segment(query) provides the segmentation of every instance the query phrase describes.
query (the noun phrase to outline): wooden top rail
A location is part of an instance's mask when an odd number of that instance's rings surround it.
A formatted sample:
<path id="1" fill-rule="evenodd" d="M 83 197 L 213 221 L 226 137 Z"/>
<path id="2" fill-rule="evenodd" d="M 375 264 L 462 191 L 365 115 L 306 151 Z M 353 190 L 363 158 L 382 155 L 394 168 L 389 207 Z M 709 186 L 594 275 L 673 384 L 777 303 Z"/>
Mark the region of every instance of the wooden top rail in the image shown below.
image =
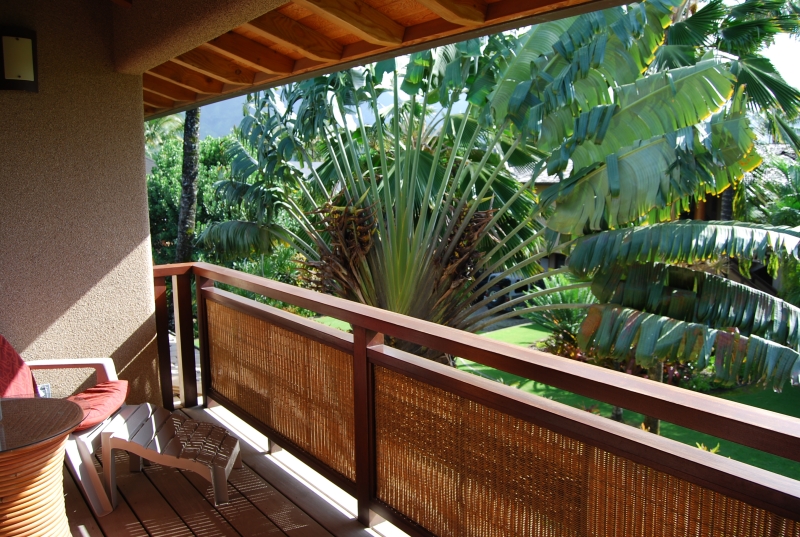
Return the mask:
<path id="1" fill-rule="evenodd" d="M 339 319 L 369 330 L 432 348 L 529 379 L 641 413 L 688 428 L 800 462 L 800 419 L 733 402 L 591 365 L 496 341 L 463 331 L 259 277 L 205 263 L 195 263 L 193 269 L 195 276 L 234 286 Z M 167 273 L 169 265 L 156 268 Z"/>
<path id="2" fill-rule="evenodd" d="M 162 278 L 179 275 L 184 275 L 191 272 L 195 264 L 196 263 L 182 263 L 154 266 L 153 274 L 155 278 Z"/>

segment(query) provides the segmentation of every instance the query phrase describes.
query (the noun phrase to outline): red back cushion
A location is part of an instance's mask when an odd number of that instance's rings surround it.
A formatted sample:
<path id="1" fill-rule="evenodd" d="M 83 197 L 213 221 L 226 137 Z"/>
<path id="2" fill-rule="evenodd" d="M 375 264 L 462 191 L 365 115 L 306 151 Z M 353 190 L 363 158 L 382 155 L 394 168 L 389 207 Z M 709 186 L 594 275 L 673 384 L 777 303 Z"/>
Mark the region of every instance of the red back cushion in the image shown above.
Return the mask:
<path id="1" fill-rule="evenodd" d="M 67 399 L 78 404 L 84 412 L 84 419 L 75 430 L 80 431 L 93 427 L 103 422 L 121 407 L 124 402 L 128 392 L 128 380 L 118 380 L 101 383 L 79 394 L 68 397 Z"/>
<path id="2" fill-rule="evenodd" d="M 33 397 L 38 396 L 35 381 L 30 369 L 21 357 L 6 339 L 0 334 L 0 397 Z"/>

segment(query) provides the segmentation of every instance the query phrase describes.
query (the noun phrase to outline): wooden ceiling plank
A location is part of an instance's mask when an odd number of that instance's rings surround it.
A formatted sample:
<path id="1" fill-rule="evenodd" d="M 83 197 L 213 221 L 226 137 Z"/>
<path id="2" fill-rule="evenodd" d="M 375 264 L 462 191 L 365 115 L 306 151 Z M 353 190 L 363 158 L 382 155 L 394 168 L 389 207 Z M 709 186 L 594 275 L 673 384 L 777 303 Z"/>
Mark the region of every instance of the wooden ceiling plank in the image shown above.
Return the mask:
<path id="1" fill-rule="evenodd" d="M 276 12 L 270 12 L 243 25 L 248 29 L 289 48 L 307 57 L 324 62 L 336 61 L 341 58 L 343 48 L 340 44 L 288 17 Z"/>
<path id="2" fill-rule="evenodd" d="M 238 62 L 258 71 L 271 74 L 291 74 L 294 68 L 294 60 L 243 36 L 232 32 L 228 32 L 209 42 L 207 46 L 213 49 L 220 54 L 234 59 Z"/>
<path id="3" fill-rule="evenodd" d="M 169 61 L 154 68 L 150 69 L 150 73 L 155 76 L 169 81 L 199 93 L 212 94 L 219 94 L 224 92 L 224 84 L 218 80 L 204 75 L 175 63 Z"/>
<path id="4" fill-rule="evenodd" d="M 225 83 L 245 85 L 249 85 L 253 83 L 255 72 L 245 68 L 237 64 L 229 59 L 203 47 L 198 47 L 179 56 L 172 60 L 178 64 L 201 73 Z"/>
<path id="5" fill-rule="evenodd" d="M 267 73 L 257 73 L 255 77 L 254 84 L 260 84 L 279 79 L 284 78 L 284 75 L 279 75 Z"/>
<path id="6" fill-rule="evenodd" d="M 143 85 L 145 89 L 175 101 L 184 102 L 191 102 L 197 100 L 197 93 L 184 87 L 175 84 L 146 72 L 143 75 Z"/>
<path id="7" fill-rule="evenodd" d="M 175 102 L 172 100 L 157 94 L 149 91 L 145 89 L 143 92 L 143 99 L 145 104 L 150 105 L 154 107 L 161 108 L 169 108 L 175 106 Z"/>
<path id="8" fill-rule="evenodd" d="M 471 2 L 486 2 L 485 21 L 481 24 L 467 25 L 449 20 L 422 6 L 422 2 L 414 0 L 414 8 L 428 14 L 420 21 L 409 20 L 405 11 L 389 10 L 378 0 L 357 0 L 377 6 L 405 28 L 402 44 L 389 46 L 374 44 L 365 40 L 349 41 L 359 37 L 352 33 L 345 41 L 338 42 L 329 37 L 325 30 L 315 29 L 317 23 L 333 24 L 315 13 L 307 15 L 315 20 L 313 28 L 310 20 L 299 21 L 292 10 L 290 18 L 275 11 L 236 28 L 233 32 L 295 62 L 291 73 L 272 74 L 231 55 L 214 50 L 218 54 L 231 57 L 230 61 L 253 71 L 252 86 L 229 83 L 169 61 L 149 71 L 153 76 L 198 93 L 197 100 L 189 103 L 176 101 L 172 107 L 162 108 L 145 104 L 145 117 L 156 117 L 219 100 L 228 94 L 235 95 L 292 80 L 300 79 L 337 68 L 342 68 L 377 60 L 445 42 L 472 38 L 521 26 L 617 5 L 624 0 L 431 0 L 441 5 L 446 1 L 454 12 L 453 4 L 467 4 Z M 297 6 L 297 10 L 311 12 L 303 6 Z M 394 14 L 403 12 L 402 20 Z"/>
<path id="9" fill-rule="evenodd" d="M 424 42 L 455 33 L 464 27 L 452 22 L 447 21 L 442 18 L 438 18 L 433 20 L 413 26 L 409 27 L 406 32 L 404 46 L 411 45 Z"/>
<path id="10" fill-rule="evenodd" d="M 444 19 L 450 22 L 466 26 L 476 26 L 484 23 L 486 19 L 487 4 L 482 0 L 415 0 Z"/>
<path id="11" fill-rule="evenodd" d="M 488 5 L 486 15 L 486 22 L 493 24 L 504 22 L 548 12 L 573 6 L 590 3 L 585 0 L 502 0 Z"/>
<path id="12" fill-rule="evenodd" d="M 339 26 L 343 26 L 352 33 L 371 43 L 389 46 L 398 45 L 402 43 L 405 28 L 381 12 L 360 0 L 294 0 L 295 3 L 305 7 L 319 16 Z"/>

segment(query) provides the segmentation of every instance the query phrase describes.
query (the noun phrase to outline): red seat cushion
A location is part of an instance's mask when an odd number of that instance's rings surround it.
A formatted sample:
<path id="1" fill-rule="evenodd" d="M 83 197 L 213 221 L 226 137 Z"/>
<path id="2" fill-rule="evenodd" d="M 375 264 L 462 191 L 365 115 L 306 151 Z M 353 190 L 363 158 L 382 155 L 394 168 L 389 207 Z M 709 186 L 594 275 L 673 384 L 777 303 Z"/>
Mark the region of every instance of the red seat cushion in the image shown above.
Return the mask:
<path id="1" fill-rule="evenodd" d="M 121 407 L 124 402 L 128 392 L 128 380 L 118 380 L 101 383 L 79 394 L 68 397 L 67 399 L 78 404 L 84 412 L 84 419 L 75 430 L 80 431 L 93 427 L 103 422 Z"/>
<path id="2" fill-rule="evenodd" d="M 0 397 L 34 397 L 38 395 L 36 384 L 30 369 L 21 357 L 7 340 L 0 334 Z"/>

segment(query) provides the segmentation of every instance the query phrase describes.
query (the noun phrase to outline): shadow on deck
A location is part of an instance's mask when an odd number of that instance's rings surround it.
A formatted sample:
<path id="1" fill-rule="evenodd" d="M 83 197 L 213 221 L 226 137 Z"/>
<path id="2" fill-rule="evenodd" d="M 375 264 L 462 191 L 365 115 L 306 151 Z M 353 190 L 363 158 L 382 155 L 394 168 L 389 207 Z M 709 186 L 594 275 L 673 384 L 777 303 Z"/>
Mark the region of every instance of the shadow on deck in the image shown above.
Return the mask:
<path id="1" fill-rule="evenodd" d="M 95 518 L 69 473 L 64 470 L 64 486 L 67 513 L 73 535 L 119 537 L 245 536 L 340 537 L 396 536 L 405 534 L 385 522 L 372 529 L 366 529 L 349 513 L 355 506 L 355 500 L 328 482 L 301 469 L 301 475 L 286 466 L 291 456 L 283 452 L 273 455 L 266 454 L 266 439 L 246 426 L 234 430 L 229 421 L 219 422 L 216 412 L 197 408 L 184 411 L 193 419 L 208 421 L 224 426 L 239 437 L 245 465 L 242 469 L 232 471 L 228 482 L 230 503 L 214 507 L 211 485 L 195 473 L 156 465 L 149 466 L 141 473 L 129 473 L 127 453 L 120 451 L 117 457 L 117 484 L 120 494 L 119 506 L 107 517 Z M 304 480 L 313 482 L 313 489 Z"/>

